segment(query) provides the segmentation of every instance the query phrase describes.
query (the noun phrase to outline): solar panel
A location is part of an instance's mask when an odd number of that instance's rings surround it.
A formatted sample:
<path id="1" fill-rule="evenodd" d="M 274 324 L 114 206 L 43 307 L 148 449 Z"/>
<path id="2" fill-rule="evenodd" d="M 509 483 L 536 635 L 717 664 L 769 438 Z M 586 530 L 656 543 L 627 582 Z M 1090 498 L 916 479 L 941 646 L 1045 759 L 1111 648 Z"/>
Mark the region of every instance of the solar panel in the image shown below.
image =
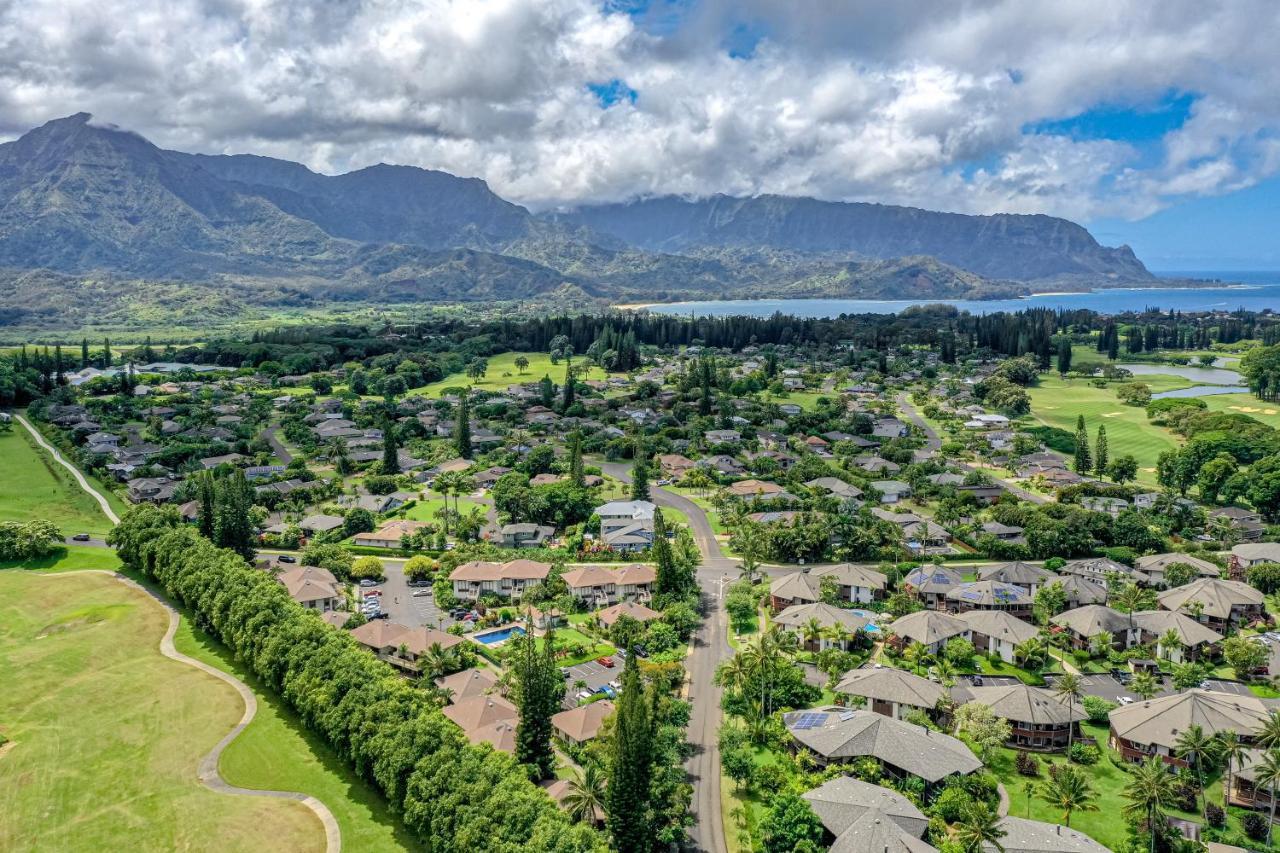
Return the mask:
<path id="1" fill-rule="evenodd" d="M 847 721 L 854 718 L 856 712 L 848 711 L 841 714 L 839 719 L 842 721 Z"/>
<path id="2" fill-rule="evenodd" d="M 795 730 L 811 729 L 822 725 L 826 722 L 827 714 L 818 712 L 807 712 L 800 714 L 792 726 Z"/>

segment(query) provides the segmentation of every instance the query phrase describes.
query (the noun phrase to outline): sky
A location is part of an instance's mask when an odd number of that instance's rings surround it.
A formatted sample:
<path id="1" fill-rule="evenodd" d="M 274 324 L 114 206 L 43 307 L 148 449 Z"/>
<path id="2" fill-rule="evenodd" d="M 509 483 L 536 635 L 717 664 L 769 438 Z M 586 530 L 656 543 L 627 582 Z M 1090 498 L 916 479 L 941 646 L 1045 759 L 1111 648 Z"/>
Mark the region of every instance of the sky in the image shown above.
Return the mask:
<path id="1" fill-rule="evenodd" d="M 539 210 L 652 196 L 773 193 L 898 204 L 969 213 L 1043 213 L 1084 222 L 1108 246 L 1128 242 L 1153 269 L 1280 269 L 1280 69 L 1271 35 L 1280 31 L 1280 4 L 1272 0 L 1060 0 L 536 0 L 0 0 L 0 138 L 11 138 L 52 118 L 79 112 L 140 132 L 163 147 L 211 153 L 254 153 L 296 160 L 329 174 L 383 162 L 414 165 L 484 178 L 502 196 Z"/>

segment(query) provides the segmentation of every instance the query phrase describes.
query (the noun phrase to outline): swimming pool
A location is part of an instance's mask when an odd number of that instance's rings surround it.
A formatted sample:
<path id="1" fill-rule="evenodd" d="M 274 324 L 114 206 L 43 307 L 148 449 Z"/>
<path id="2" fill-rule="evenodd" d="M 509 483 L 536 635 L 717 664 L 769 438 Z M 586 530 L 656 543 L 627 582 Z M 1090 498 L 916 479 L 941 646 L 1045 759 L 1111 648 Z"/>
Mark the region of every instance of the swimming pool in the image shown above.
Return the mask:
<path id="1" fill-rule="evenodd" d="M 526 632 L 521 626 L 508 626 L 496 630 L 475 634 L 472 639 L 484 645 L 495 645 L 506 641 L 514 636 L 524 636 Z"/>
<path id="2" fill-rule="evenodd" d="M 863 630 L 870 634 L 878 633 L 880 629 L 875 623 L 875 620 L 882 615 L 871 611 L 852 608 L 848 611 L 864 619 L 868 620 L 869 624 L 865 626 Z"/>

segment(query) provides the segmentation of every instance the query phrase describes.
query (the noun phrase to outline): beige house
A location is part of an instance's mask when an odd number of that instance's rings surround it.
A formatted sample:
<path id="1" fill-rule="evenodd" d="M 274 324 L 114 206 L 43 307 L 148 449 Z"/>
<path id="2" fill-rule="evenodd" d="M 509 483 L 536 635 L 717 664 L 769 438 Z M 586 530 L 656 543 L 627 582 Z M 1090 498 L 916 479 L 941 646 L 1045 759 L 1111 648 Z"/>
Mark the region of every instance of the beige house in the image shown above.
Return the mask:
<path id="1" fill-rule="evenodd" d="M 465 639 L 438 630 L 424 627 L 412 628 L 385 620 L 371 620 L 350 631 L 352 638 L 372 651 L 376 656 L 398 668 L 414 674 L 420 670 L 420 657 L 435 644 L 446 649 L 462 644 Z"/>
<path id="2" fill-rule="evenodd" d="M 339 610 L 345 602 L 344 588 L 328 570 L 317 567 L 302 566 L 277 574 L 277 580 L 284 585 L 291 598 L 305 608 L 322 613 Z"/>
<path id="3" fill-rule="evenodd" d="M 1110 712 L 1110 745 L 1127 761 L 1140 761 L 1155 754 L 1173 766 L 1186 766 L 1187 762 L 1176 755 L 1178 736 L 1193 724 L 1201 726 L 1206 735 L 1213 736 L 1222 731 L 1234 731 L 1247 740 L 1255 736 L 1267 720 L 1271 709 L 1256 697 L 1197 689 L 1191 689 L 1184 692 L 1122 706 Z"/>
<path id="4" fill-rule="evenodd" d="M 399 519 L 387 522 L 375 531 L 359 533 L 352 537 L 352 541 L 356 545 L 367 547 L 388 548 L 400 548 L 402 537 L 411 536 L 419 530 L 431 526 L 426 522 Z"/>
<path id="5" fill-rule="evenodd" d="M 556 735 L 568 743 L 580 746 L 596 737 L 605 719 L 614 713 L 615 707 L 611 701 L 603 699 L 575 708 L 557 713 L 550 718 Z"/>
<path id="6" fill-rule="evenodd" d="M 1078 701 L 1074 706 L 1063 701 L 1051 691 L 1019 683 L 1005 686 L 958 686 L 952 690 L 952 698 L 958 705 L 974 702 L 990 707 L 995 716 L 1008 720 L 1011 726 L 1008 744 L 1012 748 L 1052 751 L 1066 748 L 1071 737 L 1078 736 L 1078 723 L 1088 716 Z"/>
<path id="7" fill-rule="evenodd" d="M 633 564 L 616 569 L 599 566 L 587 566 L 567 571 L 561 576 L 573 596 L 590 605 L 600 606 L 614 603 L 620 600 L 648 599 L 651 594 L 651 588 L 656 576 L 656 570 L 651 565 Z"/>
<path id="8" fill-rule="evenodd" d="M 519 597 L 530 587 L 546 579 L 551 569 L 551 564 L 522 559 L 504 563 L 474 561 L 462 564 L 452 571 L 449 578 L 453 586 L 454 595 L 461 600 L 474 601 L 487 592 L 505 598 Z"/>
<path id="9" fill-rule="evenodd" d="M 660 618 L 662 614 L 641 604 L 630 602 L 623 602 L 599 611 L 596 615 L 601 624 L 608 628 L 612 627 L 621 616 L 627 616 L 642 623 L 651 621 Z"/>
<path id="10" fill-rule="evenodd" d="M 866 698 L 869 711 L 896 719 L 902 719 L 912 711 L 931 713 L 940 701 L 947 697 L 947 693 L 939 684 L 911 673 L 891 667 L 869 668 L 848 671 L 834 689 L 836 693 Z"/>

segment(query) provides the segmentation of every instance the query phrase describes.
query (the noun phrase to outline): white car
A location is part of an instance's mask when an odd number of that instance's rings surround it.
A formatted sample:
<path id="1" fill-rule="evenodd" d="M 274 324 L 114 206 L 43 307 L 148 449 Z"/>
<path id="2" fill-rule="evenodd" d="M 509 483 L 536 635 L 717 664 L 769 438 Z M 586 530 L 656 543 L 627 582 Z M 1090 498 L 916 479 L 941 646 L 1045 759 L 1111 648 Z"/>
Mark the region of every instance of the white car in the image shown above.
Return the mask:
<path id="1" fill-rule="evenodd" d="M 1127 695 L 1123 695 L 1118 697 L 1118 701 L 1122 706 L 1130 704 L 1135 701 L 1133 697 Z"/>

